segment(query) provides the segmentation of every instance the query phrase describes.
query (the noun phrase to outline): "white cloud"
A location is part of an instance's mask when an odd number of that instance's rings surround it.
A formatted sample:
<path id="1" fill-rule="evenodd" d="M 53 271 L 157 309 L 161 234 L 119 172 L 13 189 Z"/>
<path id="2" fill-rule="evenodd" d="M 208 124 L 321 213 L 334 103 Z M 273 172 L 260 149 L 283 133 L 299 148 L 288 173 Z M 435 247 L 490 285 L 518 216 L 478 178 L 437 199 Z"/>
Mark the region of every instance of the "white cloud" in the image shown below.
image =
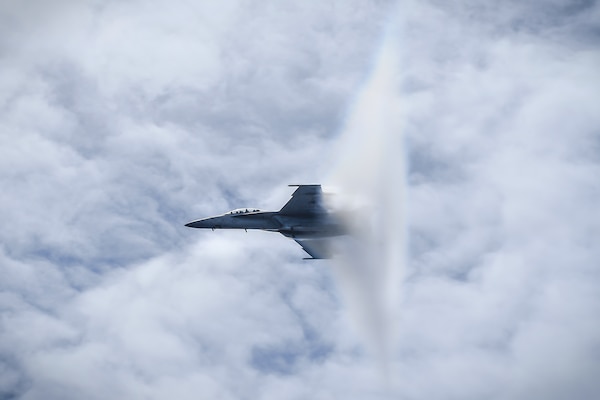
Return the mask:
<path id="1" fill-rule="evenodd" d="M 401 2 L 395 15 L 387 3 L 364 1 L 296 4 L 229 2 L 223 5 L 152 2 L 25 2 L 1 5 L 0 146 L 1 216 L 0 247 L 0 393 L 7 398 L 322 398 L 597 398 L 598 296 L 599 220 L 598 93 L 597 4 L 585 1 L 569 6 L 556 2 L 446 3 Z M 341 147 L 337 136 L 350 118 L 361 83 L 367 81 L 387 23 L 394 25 L 400 58 L 392 73 L 399 84 L 390 88 L 390 109 L 399 110 L 408 148 L 408 228 L 411 252 L 402 288 L 396 352 L 390 356 L 393 374 L 387 389 L 352 327 L 328 263 L 303 263 L 301 250 L 284 238 L 269 233 L 199 232 L 182 227 L 188 220 L 243 205 L 277 209 L 289 196 L 287 183 L 319 182 L 330 173 Z M 368 167 L 359 150 L 353 166 Z"/>

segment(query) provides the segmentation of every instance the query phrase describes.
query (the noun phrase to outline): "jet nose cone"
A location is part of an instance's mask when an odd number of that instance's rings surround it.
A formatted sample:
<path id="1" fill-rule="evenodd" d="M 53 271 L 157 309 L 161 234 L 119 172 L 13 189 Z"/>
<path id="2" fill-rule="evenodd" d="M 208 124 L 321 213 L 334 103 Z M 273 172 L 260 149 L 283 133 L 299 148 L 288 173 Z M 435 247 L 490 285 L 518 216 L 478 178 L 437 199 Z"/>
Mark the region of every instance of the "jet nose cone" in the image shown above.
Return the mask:
<path id="1" fill-rule="evenodd" d="M 192 221 L 184 225 L 187 227 L 194 228 L 201 228 L 206 227 L 206 225 L 205 221 L 201 220 L 194 220 L 196 221 Z"/>
<path id="2" fill-rule="evenodd" d="M 218 222 L 218 220 L 212 217 L 208 218 L 196 220 L 190 222 L 185 225 L 186 227 L 197 228 L 207 228 L 211 229 L 220 228 L 221 226 Z"/>

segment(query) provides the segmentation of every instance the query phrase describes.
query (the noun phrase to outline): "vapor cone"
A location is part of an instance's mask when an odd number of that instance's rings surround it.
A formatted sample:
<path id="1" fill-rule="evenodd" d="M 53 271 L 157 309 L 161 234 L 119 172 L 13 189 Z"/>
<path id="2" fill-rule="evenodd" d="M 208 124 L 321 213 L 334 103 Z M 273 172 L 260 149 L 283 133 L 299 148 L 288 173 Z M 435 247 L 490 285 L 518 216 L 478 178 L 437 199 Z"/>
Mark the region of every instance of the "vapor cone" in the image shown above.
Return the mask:
<path id="1" fill-rule="evenodd" d="M 346 214 L 345 221 L 351 234 L 338 241 L 335 262 L 335 268 L 338 284 L 358 331 L 363 337 L 368 348 L 375 356 L 387 376 L 389 372 L 390 358 L 394 350 L 395 324 L 398 314 L 399 290 L 405 257 L 404 218 L 405 160 L 401 124 L 401 109 L 396 89 L 397 53 L 393 42 L 386 39 L 377 57 L 372 72 L 353 105 L 340 139 L 339 160 L 331 175 L 331 180 L 343 196 L 343 206 L 354 211 Z"/>

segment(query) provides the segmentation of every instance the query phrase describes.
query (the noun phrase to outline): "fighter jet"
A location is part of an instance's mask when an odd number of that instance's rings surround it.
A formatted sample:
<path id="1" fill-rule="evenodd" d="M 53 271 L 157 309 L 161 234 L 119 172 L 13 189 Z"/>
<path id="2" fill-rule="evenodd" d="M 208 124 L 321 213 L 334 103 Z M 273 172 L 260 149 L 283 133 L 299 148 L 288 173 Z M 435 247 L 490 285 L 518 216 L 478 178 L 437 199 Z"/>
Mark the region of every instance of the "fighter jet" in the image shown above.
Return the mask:
<path id="1" fill-rule="evenodd" d="M 311 185 L 288 185 L 292 187 L 297 187 L 289 201 L 278 211 L 264 211 L 254 208 L 241 208 L 230 211 L 222 215 L 200 219 L 187 223 L 186 227 L 217 229 L 256 229 L 281 233 L 285 236 L 296 241 L 311 257 L 306 259 L 318 259 L 331 258 L 330 238 L 337 236 L 344 235 L 345 231 L 340 219 L 335 213 L 328 210 L 324 205 L 321 185 L 315 184 Z"/>

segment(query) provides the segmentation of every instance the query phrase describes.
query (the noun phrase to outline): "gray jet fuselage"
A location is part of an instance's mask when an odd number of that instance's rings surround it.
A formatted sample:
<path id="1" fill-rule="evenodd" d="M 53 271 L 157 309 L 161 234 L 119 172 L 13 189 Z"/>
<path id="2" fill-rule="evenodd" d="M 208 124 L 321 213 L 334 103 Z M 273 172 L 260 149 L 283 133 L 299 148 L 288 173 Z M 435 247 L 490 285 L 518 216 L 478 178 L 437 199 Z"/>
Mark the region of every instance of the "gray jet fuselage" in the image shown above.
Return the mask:
<path id="1" fill-rule="evenodd" d="M 268 211 L 268 212 L 251 209 L 238 209 L 222 215 L 196 220 L 185 225 L 188 227 L 213 229 L 252 229 L 278 232 L 287 237 L 294 238 L 315 238 L 336 236 L 344 234 L 343 228 L 334 214 L 315 215 L 305 216 L 297 216 L 279 215 L 279 212 Z"/>

